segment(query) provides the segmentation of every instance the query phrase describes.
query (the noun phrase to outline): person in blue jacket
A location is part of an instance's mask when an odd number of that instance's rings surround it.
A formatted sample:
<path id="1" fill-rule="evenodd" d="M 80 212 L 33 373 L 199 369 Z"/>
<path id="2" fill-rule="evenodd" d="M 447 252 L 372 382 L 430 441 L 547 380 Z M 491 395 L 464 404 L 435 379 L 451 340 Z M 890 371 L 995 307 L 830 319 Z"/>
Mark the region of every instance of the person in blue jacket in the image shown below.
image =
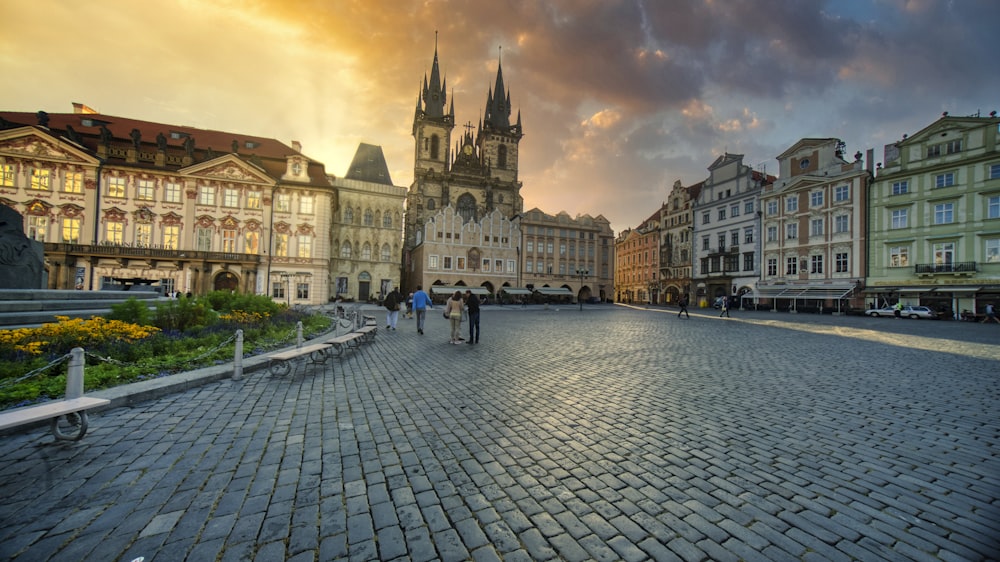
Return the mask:
<path id="1" fill-rule="evenodd" d="M 412 309 L 415 313 L 418 334 L 423 335 L 426 316 L 426 310 L 429 308 L 433 308 L 430 298 L 427 293 L 422 290 L 422 286 L 418 285 L 416 290 L 413 295 L 412 302 Z"/>

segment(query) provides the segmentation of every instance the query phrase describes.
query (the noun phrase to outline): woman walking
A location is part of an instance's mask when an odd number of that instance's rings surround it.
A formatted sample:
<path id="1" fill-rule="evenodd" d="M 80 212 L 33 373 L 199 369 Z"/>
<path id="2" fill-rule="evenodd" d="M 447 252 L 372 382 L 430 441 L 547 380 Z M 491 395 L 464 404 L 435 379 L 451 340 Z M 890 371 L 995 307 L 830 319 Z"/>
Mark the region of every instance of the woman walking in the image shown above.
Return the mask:
<path id="1" fill-rule="evenodd" d="M 452 297 L 447 301 L 446 308 L 444 312 L 445 317 L 449 318 L 451 329 L 451 339 L 448 343 L 455 344 L 461 344 L 461 325 L 462 311 L 464 305 L 460 291 L 455 291 Z"/>

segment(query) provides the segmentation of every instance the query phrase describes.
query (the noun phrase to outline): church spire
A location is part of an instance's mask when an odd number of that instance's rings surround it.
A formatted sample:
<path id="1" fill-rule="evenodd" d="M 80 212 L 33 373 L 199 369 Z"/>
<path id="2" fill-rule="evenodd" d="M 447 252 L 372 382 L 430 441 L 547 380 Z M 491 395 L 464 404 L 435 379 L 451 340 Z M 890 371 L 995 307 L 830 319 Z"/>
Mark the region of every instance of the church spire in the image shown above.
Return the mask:
<path id="1" fill-rule="evenodd" d="M 435 32 L 435 46 L 432 69 L 429 82 L 425 75 L 423 91 L 421 97 L 424 103 L 423 111 L 428 118 L 440 118 L 445 116 L 445 106 L 447 102 L 446 85 L 446 81 L 442 84 L 439 65 L 437 37 L 437 32 Z"/>
<path id="2" fill-rule="evenodd" d="M 486 124 L 496 130 L 505 130 L 510 128 L 510 117 L 511 111 L 509 94 L 506 90 L 503 79 L 502 70 L 502 57 L 498 56 L 498 70 L 494 88 L 488 92 L 485 114 L 485 120 Z"/>

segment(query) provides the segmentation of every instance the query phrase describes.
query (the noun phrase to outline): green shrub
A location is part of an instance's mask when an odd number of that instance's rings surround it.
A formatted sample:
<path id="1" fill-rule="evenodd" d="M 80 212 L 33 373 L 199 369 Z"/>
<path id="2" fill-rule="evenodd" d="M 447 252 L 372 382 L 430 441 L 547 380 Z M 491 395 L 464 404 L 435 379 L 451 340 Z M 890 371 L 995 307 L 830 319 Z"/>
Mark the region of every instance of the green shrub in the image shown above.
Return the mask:
<path id="1" fill-rule="evenodd" d="M 117 320 L 146 326 L 152 324 L 151 313 L 148 304 L 133 297 L 131 297 L 123 303 L 111 305 L 111 312 L 105 317 L 110 320 Z"/>

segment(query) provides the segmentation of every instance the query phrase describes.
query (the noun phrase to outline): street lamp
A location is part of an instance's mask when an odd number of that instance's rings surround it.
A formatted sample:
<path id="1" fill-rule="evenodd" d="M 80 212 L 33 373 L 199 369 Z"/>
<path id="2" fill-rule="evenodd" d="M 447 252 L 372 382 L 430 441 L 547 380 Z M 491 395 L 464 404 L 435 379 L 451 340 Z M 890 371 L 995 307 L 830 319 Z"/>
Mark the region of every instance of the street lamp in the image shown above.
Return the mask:
<path id="1" fill-rule="evenodd" d="M 590 274 L 589 269 L 576 269 L 576 273 L 580 278 L 580 291 L 578 294 L 579 310 L 582 311 L 582 303 L 583 305 L 582 292 L 584 278 Z"/>

